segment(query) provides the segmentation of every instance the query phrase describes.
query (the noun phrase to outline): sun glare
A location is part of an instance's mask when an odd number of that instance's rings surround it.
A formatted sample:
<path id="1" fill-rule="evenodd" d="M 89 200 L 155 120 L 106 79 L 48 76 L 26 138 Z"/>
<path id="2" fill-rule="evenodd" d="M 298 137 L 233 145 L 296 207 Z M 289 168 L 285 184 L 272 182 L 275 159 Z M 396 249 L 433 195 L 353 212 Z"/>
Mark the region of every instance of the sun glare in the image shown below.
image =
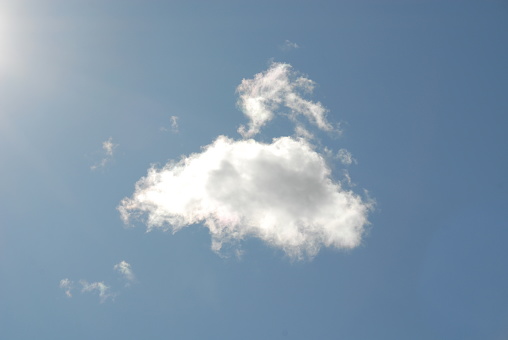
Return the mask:
<path id="1" fill-rule="evenodd" d="M 14 43 L 15 39 L 15 23 L 14 16 L 10 14 L 13 12 L 4 6 L 0 6 L 0 75 L 4 75 L 11 74 L 15 72 L 17 63 L 16 62 L 17 59 L 15 45 Z"/>

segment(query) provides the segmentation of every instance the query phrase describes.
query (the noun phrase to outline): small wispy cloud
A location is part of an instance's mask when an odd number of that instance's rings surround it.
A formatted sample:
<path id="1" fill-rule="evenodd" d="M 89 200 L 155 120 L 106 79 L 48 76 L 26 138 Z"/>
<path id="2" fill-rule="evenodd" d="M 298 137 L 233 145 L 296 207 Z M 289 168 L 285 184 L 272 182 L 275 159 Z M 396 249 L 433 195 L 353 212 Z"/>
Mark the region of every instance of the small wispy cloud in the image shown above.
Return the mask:
<path id="1" fill-rule="evenodd" d="M 308 140 L 312 140 L 314 137 L 314 135 L 301 125 L 297 125 L 295 128 L 295 134 L 297 137 L 304 138 Z"/>
<path id="2" fill-rule="evenodd" d="M 85 280 L 81 280 L 79 281 L 82 286 L 81 292 L 97 292 L 99 295 L 100 301 L 101 303 L 105 302 L 108 298 L 113 297 L 114 297 L 114 294 L 110 293 L 110 287 L 105 284 L 103 283 L 105 282 L 95 282 L 89 283 Z"/>
<path id="3" fill-rule="evenodd" d="M 337 153 L 337 157 L 341 162 L 344 165 L 350 165 L 354 163 L 356 164 L 357 163 L 356 159 L 353 158 L 351 153 L 346 149 L 342 148 Z"/>
<path id="4" fill-rule="evenodd" d="M 113 152 L 117 145 L 113 144 L 112 142 L 112 138 L 111 136 L 108 140 L 103 142 L 103 149 L 105 152 L 107 156 L 113 156 Z"/>
<path id="5" fill-rule="evenodd" d="M 349 187 L 353 187 L 356 186 L 355 183 L 353 183 L 350 175 L 348 170 L 347 169 L 343 169 L 342 174 L 343 172 L 343 180 L 340 182 L 344 185 Z"/>
<path id="6" fill-rule="evenodd" d="M 116 297 L 119 293 L 117 292 L 112 292 L 111 286 L 104 283 L 104 281 L 89 282 L 86 280 L 82 279 L 78 281 L 81 286 L 80 293 L 97 293 L 100 299 L 101 304 L 107 300 L 107 299 Z M 114 266 L 113 268 L 116 272 L 117 270 L 127 282 L 126 286 L 130 285 L 130 283 L 134 281 L 135 277 L 130 264 L 125 261 L 122 261 Z M 59 287 L 64 290 L 66 296 L 70 298 L 73 297 L 71 290 L 75 288 L 74 282 L 67 278 L 63 278 L 59 283 Z"/>
<path id="7" fill-rule="evenodd" d="M 170 116 L 170 126 L 168 130 L 168 128 L 164 126 L 160 127 L 160 131 L 170 131 L 173 133 L 179 133 L 179 125 L 178 123 L 179 117 L 174 115 L 172 116 Z"/>
<path id="8" fill-rule="evenodd" d="M 171 124 L 171 128 L 173 132 L 177 133 L 178 131 L 179 126 L 178 125 L 178 117 L 176 116 L 171 116 L 170 118 Z"/>
<path id="9" fill-rule="evenodd" d="M 133 272 L 130 264 L 125 261 L 121 261 L 121 262 L 115 265 L 114 266 L 114 270 L 118 271 L 128 282 L 127 281 L 127 285 L 135 280 L 135 276 Z"/>
<path id="10" fill-rule="evenodd" d="M 296 43 L 289 40 L 285 40 L 284 43 L 279 46 L 281 50 L 286 51 L 292 50 L 293 49 L 297 49 L 301 47 Z"/>
<path id="11" fill-rule="evenodd" d="M 320 103 L 307 100 L 302 97 L 305 94 L 309 94 L 313 91 L 315 84 L 312 80 L 302 76 L 292 70 L 291 65 L 283 63 L 273 63 L 267 71 L 255 75 L 253 79 L 244 79 L 237 88 L 239 95 L 238 105 L 245 115 L 249 120 L 248 126 L 241 125 L 238 131 L 244 138 L 249 138 L 259 133 L 261 127 L 273 119 L 276 113 L 286 115 L 291 119 L 297 121 L 299 116 L 304 116 L 313 124 L 325 131 L 332 131 L 333 128 L 326 118 L 327 109 Z M 284 112 L 280 107 L 288 109 L 288 112 Z"/>
<path id="12" fill-rule="evenodd" d="M 60 280 L 60 282 L 59 287 L 63 289 L 64 289 L 66 296 L 70 298 L 72 295 L 71 291 L 73 284 L 74 283 L 67 278 Z"/>
<path id="13" fill-rule="evenodd" d="M 97 169 L 105 167 L 112 159 L 113 158 L 115 149 L 118 147 L 118 144 L 114 144 L 112 140 L 112 136 L 110 138 L 102 143 L 102 150 L 103 156 L 101 160 L 97 163 L 91 166 L 91 170 L 97 170 Z"/>

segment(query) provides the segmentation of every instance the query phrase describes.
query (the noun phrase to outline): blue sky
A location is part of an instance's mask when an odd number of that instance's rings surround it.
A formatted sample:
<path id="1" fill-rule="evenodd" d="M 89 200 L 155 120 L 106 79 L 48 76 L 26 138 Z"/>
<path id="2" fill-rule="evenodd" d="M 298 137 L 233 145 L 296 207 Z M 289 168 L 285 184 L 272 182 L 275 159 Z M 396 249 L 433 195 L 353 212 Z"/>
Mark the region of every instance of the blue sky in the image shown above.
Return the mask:
<path id="1" fill-rule="evenodd" d="M 508 156 L 506 133 L 508 104 L 508 5 L 502 1 L 267 1 L 243 2 L 2 0 L 0 6 L 0 322 L 2 339 L 504 339 L 508 338 L 508 256 L 506 219 Z"/>

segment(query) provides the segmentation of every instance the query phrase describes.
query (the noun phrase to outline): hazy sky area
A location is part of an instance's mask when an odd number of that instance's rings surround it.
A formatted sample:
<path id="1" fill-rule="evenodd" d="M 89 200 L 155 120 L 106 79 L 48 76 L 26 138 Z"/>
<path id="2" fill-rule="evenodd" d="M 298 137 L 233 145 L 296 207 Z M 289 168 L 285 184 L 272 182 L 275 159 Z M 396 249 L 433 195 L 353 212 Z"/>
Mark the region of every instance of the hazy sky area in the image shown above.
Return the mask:
<path id="1" fill-rule="evenodd" d="M 344 339 L 349 340 L 508 339 L 508 225 L 506 221 L 508 198 L 508 4 L 504 1 L 268 1 L 0 0 L 0 339 Z"/>

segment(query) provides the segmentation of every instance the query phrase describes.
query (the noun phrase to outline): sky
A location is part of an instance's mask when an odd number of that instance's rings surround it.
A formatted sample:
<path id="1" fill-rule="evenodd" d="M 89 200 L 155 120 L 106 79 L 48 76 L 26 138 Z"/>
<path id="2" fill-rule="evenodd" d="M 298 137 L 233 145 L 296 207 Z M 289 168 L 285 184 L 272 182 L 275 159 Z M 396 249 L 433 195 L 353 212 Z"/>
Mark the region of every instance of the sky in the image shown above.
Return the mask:
<path id="1" fill-rule="evenodd" d="M 0 0 L 0 334 L 5 339 L 489 339 L 508 339 L 508 226 L 506 221 L 508 158 L 508 4 L 503 1 L 278 1 Z"/>

